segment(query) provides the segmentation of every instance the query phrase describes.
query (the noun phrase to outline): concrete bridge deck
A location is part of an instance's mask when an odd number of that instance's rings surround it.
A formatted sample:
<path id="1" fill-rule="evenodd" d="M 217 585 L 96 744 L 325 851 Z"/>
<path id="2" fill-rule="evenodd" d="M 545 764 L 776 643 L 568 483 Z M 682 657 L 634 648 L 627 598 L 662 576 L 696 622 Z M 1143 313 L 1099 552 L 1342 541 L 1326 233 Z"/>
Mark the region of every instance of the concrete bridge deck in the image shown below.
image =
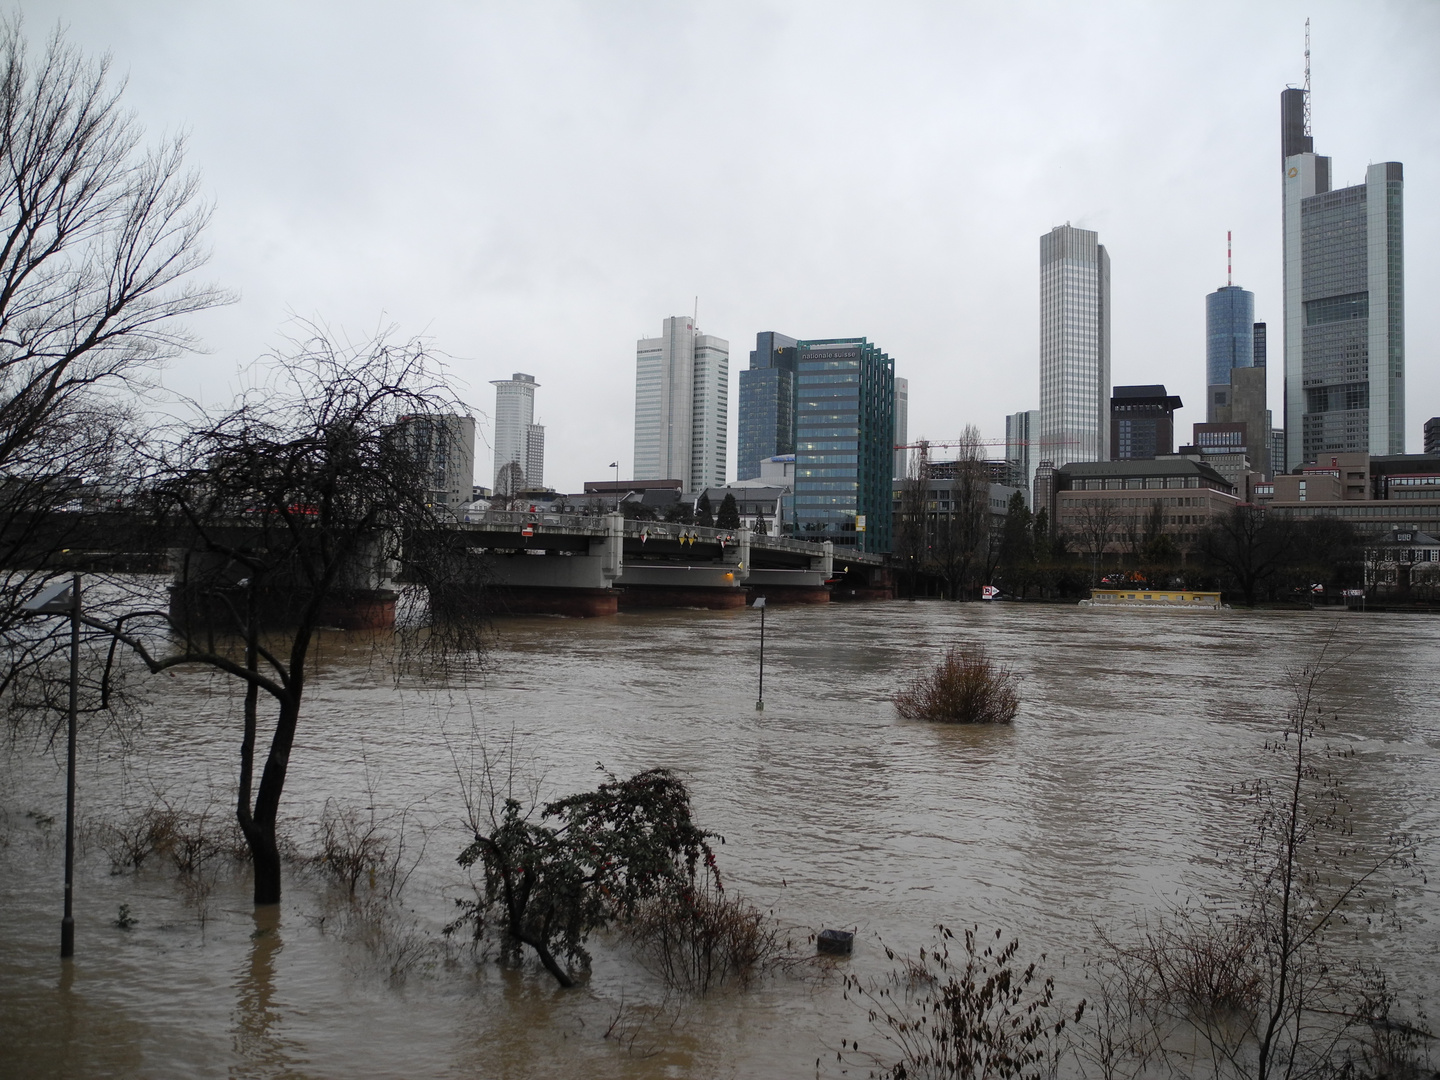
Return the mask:
<path id="1" fill-rule="evenodd" d="M 837 583 L 848 583 L 841 598 L 868 599 L 891 595 L 883 556 L 793 538 L 673 523 L 628 520 L 618 513 L 595 516 L 488 510 L 455 525 L 486 556 L 484 585 L 499 610 L 516 613 L 608 614 L 620 609 L 658 606 L 739 607 L 758 595 L 770 602 L 829 603 Z"/>

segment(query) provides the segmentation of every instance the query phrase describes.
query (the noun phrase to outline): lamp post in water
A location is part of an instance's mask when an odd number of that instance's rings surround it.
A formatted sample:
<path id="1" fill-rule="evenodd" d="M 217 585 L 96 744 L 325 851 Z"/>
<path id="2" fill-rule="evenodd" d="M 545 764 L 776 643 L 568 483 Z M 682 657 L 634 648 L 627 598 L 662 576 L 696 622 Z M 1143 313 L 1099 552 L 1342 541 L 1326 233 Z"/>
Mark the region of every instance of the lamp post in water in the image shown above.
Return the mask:
<path id="1" fill-rule="evenodd" d="M 70 618 L 70 662 L 68 716 L 66 811 L 65 830 L 64 906 L 61 928 L 61 960 L 72 958 L 74 950 L 74 925 L 72 905 L 74 858 L 74 821 L 79 655 L 79 630 L 81 618 L 81 576 L 76 574 L 71 581 L 54 584 L 23 605 L 22 610 L 29 615 L 68 614 Z"/>
<path id="2" fill-rule="evenodd" d="M 763 694 L 764 648 L 765 609 L 767 605 L 763 596 L 755 599 L 753 606 L 761 611 L 760 635 L 759 674 L 759 686 L 756 705 L 756 711 L 764 711 Z"/>

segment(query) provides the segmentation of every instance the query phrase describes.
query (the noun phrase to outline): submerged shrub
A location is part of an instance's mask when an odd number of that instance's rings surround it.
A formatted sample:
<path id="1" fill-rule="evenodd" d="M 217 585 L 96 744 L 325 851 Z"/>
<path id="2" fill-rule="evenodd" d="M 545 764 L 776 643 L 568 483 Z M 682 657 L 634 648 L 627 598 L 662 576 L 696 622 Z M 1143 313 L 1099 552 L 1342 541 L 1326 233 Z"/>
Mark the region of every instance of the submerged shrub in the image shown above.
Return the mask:
<path id="1" fill-rule="evenodd" d="M 793 945 L 783 935 L 775 919 L 741 897 L 730 896 L 709 877 L 685 883 L 640 901 L 632 910 L 623 929 L 645 961 L 670 987 L 703 993 L 733 979 L 745 985 L 750 979 L 793 958 Z"/>
<path id="2" fill-rule="evenodd" d="M 957 723 L 1011 723 L 1016 715 L 1019 701 L 1016 687 L 1021 677 L 1006 666 L 991 662 L 983 647 L 967 650 L 952 646 L 947 652 L 944 661 L 932 672 L 919 674 L 895 696 L 894 702 L 900 715 L 908 719 L 923 719 Z"/>

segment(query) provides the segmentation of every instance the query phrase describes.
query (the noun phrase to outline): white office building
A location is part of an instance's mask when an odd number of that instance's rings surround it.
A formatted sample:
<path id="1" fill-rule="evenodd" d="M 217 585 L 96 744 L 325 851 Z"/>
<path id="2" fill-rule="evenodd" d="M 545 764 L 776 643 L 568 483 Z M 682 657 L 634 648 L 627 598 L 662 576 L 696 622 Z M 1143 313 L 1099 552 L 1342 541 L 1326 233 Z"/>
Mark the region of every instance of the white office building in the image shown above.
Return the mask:
<path id="1" fill-rule="evenodd" d="M 494 486 L 497 491 L 504 489 L 540 489 L 543 485 L 544 427 L 534 424 L 534 393 L 538 384 L 531 375 L 516 372 L 510 379 L 491 381 L 496 388 L 494 431 Z M 516 479 L 512 469 L 503 479 L 501 474 L 512 464 L 518 466 L 521 475 Z"/>
<path id="2" fill-rule="evenodd" d="M 665 318 L 661 337 L 637 341 L 634 474 L 636 480 L 680 479 L 686 492 L 697 492 L 726 483 L 728 400 L 728 340 L 700 333 L 689 316 Z"/>
<path id="3" fill-rule="evenodd" d="M 894 443 L 896 447 L 908 446 L 908 379 L 897 376 L 894 380 L 895 417 L 894 432 Z M 908 471 L 910 454 L 909 450 L 895 449 L 894 453 L 893 476 L 896 480 L 908 477 Z"/>
<path id="4" fill-rule="evenodd" d="M 1109 461 L 1111 361 L 1110 272 L 1109 256 L 1094 231 L 1073 228 L 1067 223 L 1040 237 L 1040 379 L 1039 446 L 1036 460 L 1048 460 L 1059 466 L 1074 462 Z"/>

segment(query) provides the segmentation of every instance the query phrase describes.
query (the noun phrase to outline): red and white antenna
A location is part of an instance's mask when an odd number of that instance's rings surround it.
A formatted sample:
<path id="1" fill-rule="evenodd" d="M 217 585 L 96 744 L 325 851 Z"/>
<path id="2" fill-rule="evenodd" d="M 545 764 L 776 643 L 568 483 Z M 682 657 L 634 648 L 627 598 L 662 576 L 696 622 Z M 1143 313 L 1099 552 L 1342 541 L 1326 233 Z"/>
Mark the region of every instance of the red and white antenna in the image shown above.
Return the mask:
<path id="1" fill-rule="evenodd" d="M 1227 230 L 1227 287 L 1233 285 L 1233 270 L 1232 247 L 1231 239 L 1232 235 L 1231 231 Z"/>
<path id="2" fill-rule="evenodd" d="M 1307 16 L 1305 27 L 1305 41 L 1304 58 L 1305 62 L 1304 85 L 1304 107 L 1303 120 L 1304 126 L 1303 133 L 1307 136 L 1312 136 L 1311 119 L 1311 108 L 1310 99 L 1311 91 L 1310 68 L 1310 20 Z"/>

